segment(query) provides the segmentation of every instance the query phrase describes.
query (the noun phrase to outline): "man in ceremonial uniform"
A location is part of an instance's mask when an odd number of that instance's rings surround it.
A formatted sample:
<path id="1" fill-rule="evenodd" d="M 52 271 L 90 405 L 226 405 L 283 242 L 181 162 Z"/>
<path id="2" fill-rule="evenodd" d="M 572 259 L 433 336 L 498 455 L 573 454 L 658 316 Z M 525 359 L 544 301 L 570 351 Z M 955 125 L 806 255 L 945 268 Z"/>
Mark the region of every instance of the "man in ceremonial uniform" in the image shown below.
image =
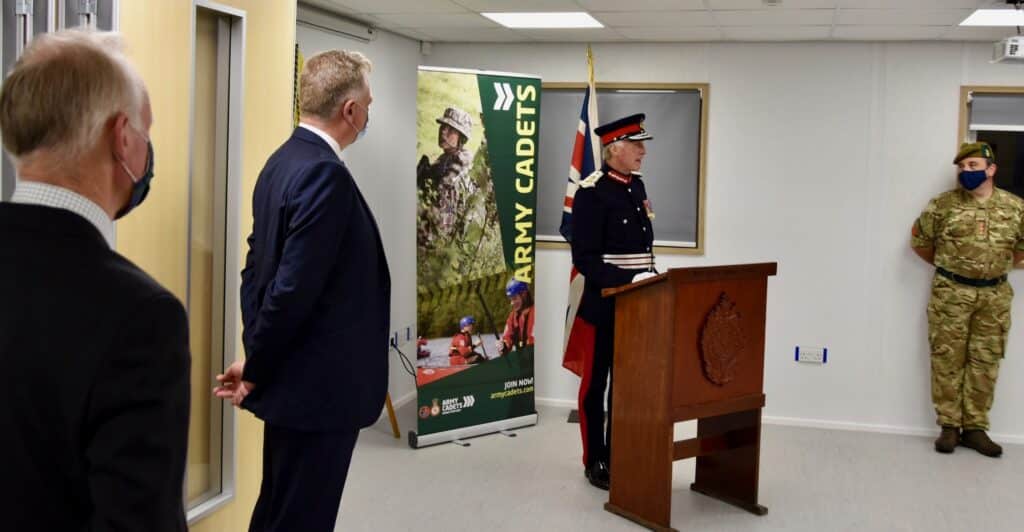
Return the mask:
<path id="1" fill-rule="evenodd" d="M 581 181 L 573 203 L 572 231 L 573 237 L 571 244 L 573 264 L 585 278 L 585 287 L 577 316 L 594 329 L 594 346 L 591 356 L 584 359 L 581 385 L 578 397 L 585 475 L 592 485 L 608 490 L 610 474 L 609 467 L 612 419 L 611 371 L 614 340 L 614 300 L 600 297 L 602 289 L 624 285 L 654 275 L 652 212 L 639 171 L 646 151 L 643 142 L 652 138 L 643 128 L 644 114 L 634 114 L 594 129 L 602 143 L 602 168 Z M 608 420 L 606 426 L 604 401 L 606 387 Z"/>
<path id="2" fill-rule="evenodd" d="M 1006 275 L 1024 256 L 1024 200 L 993 186 L 996 169 L 992 148 L 984 142 L 964 143 L 955 158 L 961 187 L 944 193 L 931 200 L 912 228 L 912 248 L 923 259 L 936 266 L 930 302 L 927 307 L 931 353 L 932 397 L 941 431 L 934 448 L 941 453 L 952 453 L 958 443 L 991 457 L 1001 456 L 1002 448 L 990 440 L 985 431 L 989 428 L 988 412 L 993 402 L 994 390 L 1010 324 L 1010 311 L 1013 292 Z"/>

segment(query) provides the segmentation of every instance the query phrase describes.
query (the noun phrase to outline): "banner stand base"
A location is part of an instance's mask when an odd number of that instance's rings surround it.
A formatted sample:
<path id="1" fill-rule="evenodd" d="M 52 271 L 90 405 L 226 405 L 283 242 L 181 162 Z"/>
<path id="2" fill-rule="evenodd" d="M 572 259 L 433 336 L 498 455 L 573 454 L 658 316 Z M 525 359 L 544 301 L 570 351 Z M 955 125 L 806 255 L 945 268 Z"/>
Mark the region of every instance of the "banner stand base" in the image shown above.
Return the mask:
<path id="1" fill-rule="evenodd" d="M 536 425 L 539 417 L 537 413 L 528 415 L 477 425 L 441 432 L 421 435 L 412 430 L 408 431 L 408 443 L 411 449 L 416 449 L 489 434 L 507 431 L 513 429 Z"/>

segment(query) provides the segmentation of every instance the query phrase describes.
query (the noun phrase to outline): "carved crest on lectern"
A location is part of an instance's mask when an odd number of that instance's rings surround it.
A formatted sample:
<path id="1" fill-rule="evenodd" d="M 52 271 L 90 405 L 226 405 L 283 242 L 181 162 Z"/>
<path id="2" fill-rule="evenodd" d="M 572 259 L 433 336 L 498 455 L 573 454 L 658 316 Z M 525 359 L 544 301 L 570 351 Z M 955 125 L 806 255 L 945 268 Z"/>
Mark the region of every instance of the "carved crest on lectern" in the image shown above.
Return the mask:
<path id="1" fill-rule="evenodd" d="M 714 384 L 721 386 L 733 380 L 735 376 L 737 364 L 741 357 L 744 348 L 743 341 L 743 322 L 735 304 L 724 291 L 707 317 L 701 333 L 700 345 L 705 377 Z"/>

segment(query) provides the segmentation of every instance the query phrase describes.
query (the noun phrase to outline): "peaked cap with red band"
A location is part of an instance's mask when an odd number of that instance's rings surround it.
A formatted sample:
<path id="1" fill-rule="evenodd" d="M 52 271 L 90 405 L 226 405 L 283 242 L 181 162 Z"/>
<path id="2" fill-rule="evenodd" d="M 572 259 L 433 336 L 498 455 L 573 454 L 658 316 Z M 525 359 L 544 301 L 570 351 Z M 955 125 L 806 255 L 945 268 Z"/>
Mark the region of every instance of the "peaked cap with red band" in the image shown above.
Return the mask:
<path id="1" fill-rule="evenodd" d="M 643 127 L 643 123 L 646 115 L 641 113 L 628 116 L 603 125 L 594 129 L 595 134 L 599 136 L 603 147 L 618 141 L 625 140 L 641 141 L 642 140 L 649 140 L 653 138 Z"/>

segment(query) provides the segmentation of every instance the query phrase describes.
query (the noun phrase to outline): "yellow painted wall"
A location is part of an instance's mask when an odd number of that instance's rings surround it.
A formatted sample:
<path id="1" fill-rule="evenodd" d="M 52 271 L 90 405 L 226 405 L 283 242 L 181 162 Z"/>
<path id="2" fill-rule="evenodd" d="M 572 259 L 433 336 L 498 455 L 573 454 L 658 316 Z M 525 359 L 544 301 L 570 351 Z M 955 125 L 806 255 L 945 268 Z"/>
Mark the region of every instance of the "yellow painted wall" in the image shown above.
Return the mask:
<path id="1" fill-rule="evenodd" d="M 192 3 L 187 0 L 132 0 L 120 2 L 120 29 L 127 41 L 129 53 L 149 88 L 154 114 L 152 133 L 156 165 L 152 191 L 145 204 L 117 226 L 117 249 L 143 268 L 184 301 L 186 292 L 188 229 L 188 187 L 190 92 L 192 65 Z M 237 243 L 240 255 L 244 258 L 244 239 L 251 227 L 251 194 L 259 171 L 270 153 L 284 141 L 291 128 L 292 73 L 294 54 L 296 5 L 294 0 L 221 0 L 221 4 L 246 11 L 245 86 L 243 128 L 243 186 L 241 234 Z M 243 412 L 238 416 L 237 493 L 233 501 L 190 527 L 195 532 L 229 532 L 246 530 L 261 478 L 262 425 L 251 415 Z M 234 288 L 238 279 L 237 272 L 228 278 Z M 237 352 L 242 353 L 240 338 L 236 338 Z"/>

